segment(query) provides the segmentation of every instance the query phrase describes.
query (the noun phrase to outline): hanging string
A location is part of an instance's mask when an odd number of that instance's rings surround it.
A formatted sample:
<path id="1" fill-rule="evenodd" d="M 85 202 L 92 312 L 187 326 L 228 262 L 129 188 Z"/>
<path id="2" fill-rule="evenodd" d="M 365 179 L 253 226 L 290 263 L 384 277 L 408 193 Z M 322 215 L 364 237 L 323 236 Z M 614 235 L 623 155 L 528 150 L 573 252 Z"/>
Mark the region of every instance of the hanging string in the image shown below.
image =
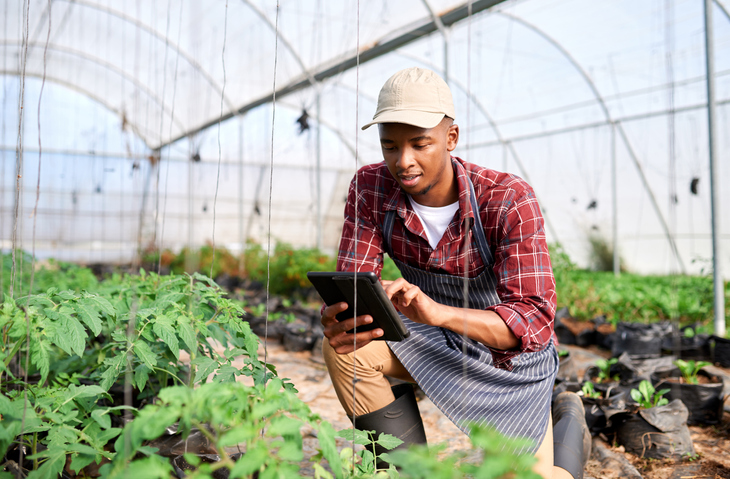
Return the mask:
<path id="1" fill-rule="evenodd" d="M 32 246 L 32 258 L 28 294 L 28 298 L 24 311 L 26 323 L 26 350 L 23 380 L 24 403 L 20 429 L 22 434 L 25 428 L 28 406 L 28 373 L 30 362 L 30 337 L 31 331 L 30 320 L 28 310 L 33 287 L 34 277 L 37 213 L 40 191 L 41 163 L 42 148 L 41 135 L 41 124 L 40 120 L 41 102 L 46 79 L 47 53 L 51 29 L 51 0 L 48 0 L 48 31 L 44 49 L 43 62 L 43 75 L 41 87 L 39 94 L 37 113 L 38 140 L 39 150 L 37 176 L 36 195 L 33 213 Z M 23 85 L 27 61 L 28 22 L 29 12 L 29 0 L 26 12 L 26 25 L 24 33 L 26 42 L 23 63 Z M 24 448 L 20 447 L 19 460 L 18 464 L 22 466 Z M 19 143 L 19 157 L 22 158 L 22 151 L 23 145 L 21 140 Z M 20 129 L 22 132 L 22 122 L 20 122 Z M 22 140 L 22 134 L 18 135 Z"/>
<path id="2" fill-rule="evenodd" d="M 356 261 L 358 248 L 358 202 L 359 194 L 358 175 L 359 135 L 360 130 L 358 125 L 359 115 L 359 79 L 360 57 L 359 44 L 360 46 L 360 1 L 357 0 L 356 19 L 356 82 L 355 91 L 356 95 L 355 100 L 355 153 L 354 157 L 355 175 L 355 206 L 354 249 L 355 267 L 353 273 L 354 278 L 353 307 L 353 317 L 357 319 L 357 300 L 358 296 L 357 279 L 358 266 Z M 357 368 L 353 368 L 353 375 L 352 386 L 353 390 L 352 417 L 353 429 L 356 429 L 355 405 L 356 403 L 356 385 L 359 381 L 357 377 Z M 357 364 L 357 349 L 356 345 L 357 329 L 357 323 L 356 321 L 353 330 L 353 364 Z M 352 459 L 353 475 L 355 470 L 355 435 L 353 432 Z"/>
<path id="3" fill-rule="evenodd" d="M 167 146 L 167 165 L 164 185 L 163 208 L 160 238 L 160 245 L 158 248 L 158 264 L 157 271 L 160 275 L 162 254 L 161 253 L 161 247 L 164 237 L 168 189 L 170 168 L 169 164 L 172 145 Z M 168 137 L 172 138 L 172 129 L 174 121 L 176 92 L 180 52 L 178 48 L 176 57 L 173 81 L 173 86 L 172 101 Z M 180 45 L 180 41 L 182 26 L 183 8 L 184 2 L 180 1 L 180 12 L 179 19 L 177 45 Z"/>
<path id="4" fill-rule="evenodd" d="M 12 256 L 11 283 L 9 291 L 10 298 L 14 298 L 14 287 L 17 275 L 17 260 L 16 256 L 17 242 L 17 230 L 19 218 L 20 193 L 22 188 L 21 178 L 23 158 L 23 130 L 25 83 L 25 76 L 27 61 L 29 27 L 28 22 L 29 8 L 30 0 L 24 0 L 23 6 L 22 47 L 20 58 L 21 79 L 19 87 L 18 118 L 18 131 L 16 147 L 16 183 L 13 230 L 12 235 Z M 22 269 L 20 276 L 22 283 Z"/>
<path id="5" fill-rule="evenodd" d="M 5 112 L 7 111 L 7 76 L 3 76 L 3 105 L 1 143 L 3 148 L 1 169 L 0 170 L 0 178 L 5 178 L 5 162 L 6 154 L 4 149 L 6 144 L 5 142 L 6 130 L 6 116 Z M 5 278 L 4 271 L 4 259 L 2 255 L 2 248 L 0 247 L 0 278 L 0 294 L 4 294 L 4 282 Z M 4 15 L 4 31 L 8 32 L 8 8 L 9 2 L 5 2 Z M 7 52 L 8 46 L 6 42 L 3 48 L 4 52 L 3 59 L 3 71 L 7 71 Z M 4 237 L 4 222 L 0 221 L 0 237 Z M 4 184 L 3 186 L 2 194 L 0 194 L 0 198 L 4 198 Z M 2 377 L 2 373 L 0 373 L 0 380 Z"/>
<path id="6" fill-rule="evenodd" d="M 155 210 L 155 216 L 153 240 L 156 245 L 158 260 L 157 271 L 158 275 L 160 274 L 161 256 L 162 238 L 157 238 L 157 231 L 159 218 L 160 202 L 160 171 L 162 164 L 162 159 L 161 150 L 157 149 L 156 191 Z M 169 32 L 170 22 L 171 0 L 168 0 L 166 23 L 165 42 L 165 53 L 163 63 L 163 81 L 160 110 L 160 120 L 159 137 L 161 143 L 162 139 L 164 116 L 164 109 L 166 93 L 167 75 L 167 61 L 169 48 Z M 168 165 L 167 171 L 170 170 Z"/>
<path id="7" fill-rule="evenodd" d="M 279 17 L 280 4 L 278 0 L 276 2 L 275 25 L 275 44 L 272 95 L 272 119 L 269 170 L 270 168 L 267 223 L 268 227 L 267 236 L 267 259 L 266 292 L 265 330 L 264 345 L 264 384 L 266 383 L 268 358 L 268 347 L 267 349 L 268 337 L 269 303 L 270 291 L 270 273 L 271 251 L 271 217 L 273 186 L 274 162 L 274 141 L 275 125 L 276 103 L 276 81 L 278 61 Z"/>
<path id="8" fill-rule="evenodd" d="M 463 220 L 464 228 L 463 257 L 463 282 L 462 289 L 464 313 L 463 318 L 462 347 L 462 382 L 465 386 L 461 388 L 462 399 L 462 410 L 468 392 L 465 384 L 468 372 L 467 361 L 468 333 L 467 310 L 469 306 L 469 280 L 468 276 L 470 240 L 471 224 L 468 216 Z M 466 91 L 471 93 L 471 41 L 472 37 L 471 33 L 472 19 L 472 1 L 469 0 L 467 7 L 467 78 Z M 470 109 L 471 101 L 467 97 L 466 110 L 466 122 L 470 126 Z M 471 190 L 470 187 L 467 191 L 466 202 L 471 205 Z M 480 214 L 478 209 L 472 212 L 475 216 Z M 485 264 L 484 267 L 487 268 L 490 266 Z"/>
<path id="9" fill-rule="evenodd" d="M 47 62 L 47 54 L 51 30 L 51 0 L 48 0 L 48 31 L 43 54 L 43 70 L 42 81 L 39 95 L 37 111 L 38 146 L 39 150 L 38 155 L 36 194 L 33 212 L 32 245 L 32 253 L 30 277 L 29 283 L 28 296 L 32 295 L 33 289 L 36 254 L 36 235 L 37 215 L 40 191 L 42 156 L 41 125 L 41 105 L 42 97 L 46 80 Z M 28 364 L 26 361 L 26 376 L 27 374 Z"/>
<path id="10" fill-rule="evenodd" d="M 225 92 L 226 80 L 225 55 L 226 44 L 227 26 L 228 0 L 226 0 L 225 7 L 223 44 L 221 56 L 223 73 L 223 82 L 220 103 L 220 113 L 218 125 L 217 139 L 218 149 L 218 158 L 216 184 L 213 207 L 213 221 L 212 244 L 213 253 L 210 268 L 210 272 L 209 276 L 213 278 L 213 268 L 215 261 L 216 249 L 215 236 L 216 214 L 216 210 L 219 187 L 221 163 L 221 143 L 220 136 L 223 113 L 223 105 Z"/>

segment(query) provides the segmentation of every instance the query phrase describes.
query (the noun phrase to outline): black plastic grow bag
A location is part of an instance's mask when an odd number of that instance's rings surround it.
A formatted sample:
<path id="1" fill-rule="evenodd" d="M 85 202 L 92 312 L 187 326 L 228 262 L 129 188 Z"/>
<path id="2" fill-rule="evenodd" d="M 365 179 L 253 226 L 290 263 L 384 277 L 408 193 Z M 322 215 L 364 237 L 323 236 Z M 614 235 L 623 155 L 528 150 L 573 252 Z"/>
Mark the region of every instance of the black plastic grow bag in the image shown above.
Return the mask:
<path id="1" fill-rule="evenodd" d="M 714 352 L 713 361 L 718 364 L 722 367 L 730 367 L 730 339 L 720 337 L 716 336 L 711 336 L 715 344 L 714 347 Z"/>
<path id="2" fill-rule="evenodd" d="M 628 353 L 633 358 L 646 358 L 659 357 L 661 353 L 662 342 L 664 338 L 672 332 L 672 324 L 668 322 L 663 322 L 647 324 L 637 323 L 627 323 L 623 322 L 618 324 L 611 346 L 612 356 L 617 357 L 624 353 Z"/>
<path id="3" fill-rule="evenodd" d="M 678 331 L 668 335 L 663 340 L 662 345 L 662 349 L 665 354 L 670 354 L 683 359 L 711 361 L 710 337 L 706 334 L 695 334 L 687 335 L 686 332 L 690 330 L 694 332 L 694 328 L 687 326 Z"/>
<path id="4" fill-rule="evenodd" d="M 647 409 L 640 409 L 636 412 L 627 412 L 614 415 L 612 419 L 616 425 L 617 439 L 618 443 L 624 446 L 627 451 L 642 457 L 660 459 L 670 458 L 679 459 L 686 455 L 694 456 L 695 452 L 687 424 L 688 410 L 680 400 L 675 399 L 666 405 Z"/>
<path id="5" fill-rule="evenodd" d="M 611 417 L 616 414 L 626 411 L 626 402 L 627 392 L 621 388 L 611 387 L 603 388 L 599 386 L 594 388 L 605 397 L 599 398 L 590 398 L 583 396 L 581 398 L 584 406 L 586 422 L 591 434 L 596 435 L 601 433 L 611 426 Z"/>
<path id="6" fill-rule="evenodd" d="M 722 421 L 723 407 L 723 389 L 724 385 L 723 380 L 704 371 L 699 371 L 698 376 L 703 376 L 709 380 L 720 381 L 711 383 L 697 384 L 680 383 L 667 381 L 668 377 L 677 378 L 681 377 L 680 371 L 676 368 L 671 370 L 657 371 L 652 375 L 652 382 L 656 389 L 671 389 L 665 396 L 668 400 L 680 399 L 688 409 L 688 424 L 703 424 L 707 425 L 718 424 Z"/>

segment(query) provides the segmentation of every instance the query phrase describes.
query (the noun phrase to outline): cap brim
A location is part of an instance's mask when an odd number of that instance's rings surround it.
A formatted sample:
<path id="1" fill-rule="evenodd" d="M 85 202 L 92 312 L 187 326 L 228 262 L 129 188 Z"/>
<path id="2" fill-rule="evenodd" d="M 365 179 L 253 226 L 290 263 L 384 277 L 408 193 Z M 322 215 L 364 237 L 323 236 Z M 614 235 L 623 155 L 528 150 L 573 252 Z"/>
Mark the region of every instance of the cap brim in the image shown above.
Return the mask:
<path id="1" fill-rule="evenodd" d="M 439 124 L 446 115 L 442 113 L 408 110 L 388 110 L 376 115 L 372 121 L 362 127 L 362 131 L 375 124 L 388 123 L 401 123 L 428 129 L 433 128 Z"/>

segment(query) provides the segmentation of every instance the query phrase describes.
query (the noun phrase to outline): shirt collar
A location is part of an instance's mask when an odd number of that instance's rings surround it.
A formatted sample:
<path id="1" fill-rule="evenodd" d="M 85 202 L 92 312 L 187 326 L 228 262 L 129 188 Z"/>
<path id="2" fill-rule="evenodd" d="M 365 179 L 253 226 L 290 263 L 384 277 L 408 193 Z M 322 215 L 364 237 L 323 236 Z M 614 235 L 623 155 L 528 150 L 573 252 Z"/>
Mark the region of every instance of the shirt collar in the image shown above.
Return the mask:
<path id="1" fill-rule="evenodd" d="M 469 199 L 469 180 L 465 166 L 465 162 L 460 158 L 451 156 L 452 166 L 454 170 L 458 184 L 458 196 L 460 217 L 462 222 L 466 218 L 473 218 L 474 214 Z M 385 196 L 384 207 L 384 211 L 396 210 L 401 217 L 405 218 L 406 212 L 409 208 L 406 199 L 407 195 L 393 178 L 394 186 L 389 194 Z"/>

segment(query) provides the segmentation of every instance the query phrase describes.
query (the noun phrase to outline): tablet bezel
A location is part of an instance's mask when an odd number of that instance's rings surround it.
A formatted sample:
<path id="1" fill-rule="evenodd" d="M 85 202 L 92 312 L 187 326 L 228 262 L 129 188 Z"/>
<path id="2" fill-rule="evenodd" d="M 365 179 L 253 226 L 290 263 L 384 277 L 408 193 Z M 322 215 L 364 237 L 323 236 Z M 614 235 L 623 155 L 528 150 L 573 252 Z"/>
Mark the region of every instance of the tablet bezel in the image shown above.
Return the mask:
<path id="1" fill-rule="evenodd" d="M 402 341 L 410 334 L 392 303 L 388 298 L 376 274 L 372 272 L 357 272 L 357 295 L 358 293 L 357 310 L 358 316 L 368 314 L 373 317 L 373 323 L 357 327 L 358 332 L 368 331 L 377 328 L 381 328 L 385 334 L 375 340 Z M 328 306 L 340 302 L 348 303 L 348 309 L 340 313 L 336 316 L 338 320 L 353 318 L 354 280 L 355 274 L 350 272 L 325 272 L 314 271 L 306 273 L 308 278 L 318 292 L 320 296 Z M 347 332 L 352 333 L 353 329 Z"/>

